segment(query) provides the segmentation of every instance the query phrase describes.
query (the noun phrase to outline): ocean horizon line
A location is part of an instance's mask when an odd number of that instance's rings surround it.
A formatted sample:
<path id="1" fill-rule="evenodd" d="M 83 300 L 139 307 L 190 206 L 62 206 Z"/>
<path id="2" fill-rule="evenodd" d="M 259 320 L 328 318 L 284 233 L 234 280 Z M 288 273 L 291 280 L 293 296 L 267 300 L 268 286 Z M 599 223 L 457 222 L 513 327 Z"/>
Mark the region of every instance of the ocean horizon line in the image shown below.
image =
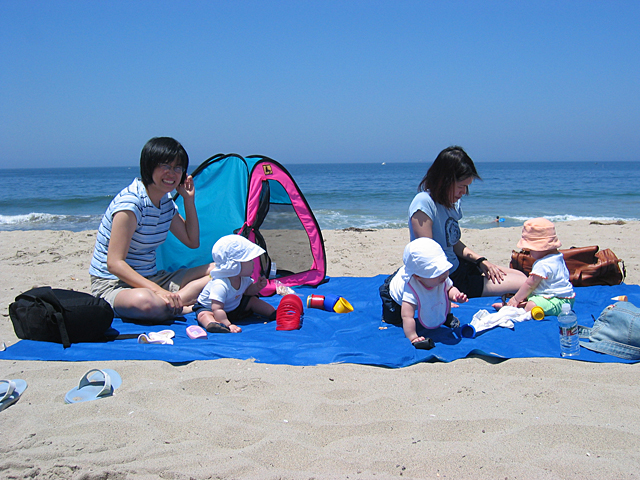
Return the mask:
<path id="1" fill-rule="evenodd" d="M 474 164 L 478 165 L 501 164 L 508 164 L 510 163 L 522 165 L 555 164 L 582 163 L 592 164 L 609 163 L 640 163 L 640 159 L 634 160 L 622 160 L 614 159 L 592 160 L 565 159 L 561 160 L 474 160 Z M 325 161 L 313 162 L 315 161 L 303 162 L 283 162 L 275 158 L 272 159 L 285 166 L 289 166 L 324 165 L 324 164 L 333 165 L 341 164 L 350 165 L 372 165 L 431 164 L 434 159 L 424 160 L 390 160 L 368 161 L 357 162 L 357 161 L 346 162 L 339 160 Z M 139 164 L 132 165 L 77 165 L 52 167 L 43 165 L 44 166 L 18 167 L 0 166 L 0 170 L 7 171 L 53 170 L 90 169 L 139 169 Z M 195 168 L 206 161 L 206 159 L 197 164 L 190 160 L 190 167 Z"/>

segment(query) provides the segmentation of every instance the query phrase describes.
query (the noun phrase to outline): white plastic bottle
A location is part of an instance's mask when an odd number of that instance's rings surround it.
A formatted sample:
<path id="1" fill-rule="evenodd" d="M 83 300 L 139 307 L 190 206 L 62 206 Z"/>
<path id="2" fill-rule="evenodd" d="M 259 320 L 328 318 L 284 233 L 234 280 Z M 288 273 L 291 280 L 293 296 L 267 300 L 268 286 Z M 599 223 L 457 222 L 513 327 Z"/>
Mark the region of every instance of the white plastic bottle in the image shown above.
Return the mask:
<path id="1" fill-rule="evenodd" d="M 561 356 L 566 357 L 579 355 L 579 351 L 580 347 L 579 342 L 577 318 L 576 314 L 572 310 L 570 304 L 566 303 L 562 305 L 562 311 L 558 316 L 560 340 Z"/>

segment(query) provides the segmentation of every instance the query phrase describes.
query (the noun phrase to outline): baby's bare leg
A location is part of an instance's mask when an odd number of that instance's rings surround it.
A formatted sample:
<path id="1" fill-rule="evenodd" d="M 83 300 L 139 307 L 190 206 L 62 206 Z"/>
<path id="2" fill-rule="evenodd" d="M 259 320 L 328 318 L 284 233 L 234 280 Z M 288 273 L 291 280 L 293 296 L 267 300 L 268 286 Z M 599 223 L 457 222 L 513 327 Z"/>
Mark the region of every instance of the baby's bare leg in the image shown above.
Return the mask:
<path id="1" fill-rule="evenodd" d="M 249 301 L 247 305 L 247 309 L 255 313 L 263 316 L 268 317 L 275 311 L 275 308 L 266 302 L 262 300 L 257 297 L 252 297 Z"/>
<path id="2" fill-rule="evenodd" d="M 212 312 L 210 311 L 201 311 L 197 316 L 197 320 L 200 325 L 204 328 L 206 329 L 208 325 L 212 322 L 216 322 L 215 318 Z"/>

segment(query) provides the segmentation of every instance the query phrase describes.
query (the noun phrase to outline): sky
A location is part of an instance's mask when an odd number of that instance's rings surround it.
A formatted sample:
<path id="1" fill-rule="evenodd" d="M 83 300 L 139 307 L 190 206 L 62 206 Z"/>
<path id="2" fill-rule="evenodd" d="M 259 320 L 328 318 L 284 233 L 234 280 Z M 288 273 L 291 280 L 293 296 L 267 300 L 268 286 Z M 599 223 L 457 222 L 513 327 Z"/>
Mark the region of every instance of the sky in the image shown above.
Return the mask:
<path id="1" fill-rule="evenodd" d="M 194 165 L 217 153 L 262 154 L 284 163 L 432 161 L 444 147 L 460 144 L 476 162 L 501 161 L 511 162 L 640 160 L 640 2 L 611 0 L 459 1 L 368 0 L 100 1 L 0 0 L 0 168 L 108 166 L 138 165 L 141 148 L 153 136 L 172 136 L 184 145 Z"/>

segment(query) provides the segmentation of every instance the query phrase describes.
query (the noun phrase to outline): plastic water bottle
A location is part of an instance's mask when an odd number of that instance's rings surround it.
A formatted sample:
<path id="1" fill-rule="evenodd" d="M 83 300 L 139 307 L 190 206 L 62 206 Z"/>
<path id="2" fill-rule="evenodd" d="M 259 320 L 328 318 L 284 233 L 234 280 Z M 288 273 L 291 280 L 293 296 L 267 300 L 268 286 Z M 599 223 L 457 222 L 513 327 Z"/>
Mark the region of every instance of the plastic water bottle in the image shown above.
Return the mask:
<path id="1" fill-rule="evenodd" d="M 579 342 L 577 318 L 576 314 L 572 310 L 570 304 L 566 303 L 562 305 L 562 311 L 558 316 L 560 340 L 561 354 L 562 357 L 575 356 L 579 355 Z"/>
<path id="2" fill-rule="evenodd" d="M 277 272 L 276 262 L 271 261 L 270 271 L 269 278 L 272 279 L 276 278 Z"/>

